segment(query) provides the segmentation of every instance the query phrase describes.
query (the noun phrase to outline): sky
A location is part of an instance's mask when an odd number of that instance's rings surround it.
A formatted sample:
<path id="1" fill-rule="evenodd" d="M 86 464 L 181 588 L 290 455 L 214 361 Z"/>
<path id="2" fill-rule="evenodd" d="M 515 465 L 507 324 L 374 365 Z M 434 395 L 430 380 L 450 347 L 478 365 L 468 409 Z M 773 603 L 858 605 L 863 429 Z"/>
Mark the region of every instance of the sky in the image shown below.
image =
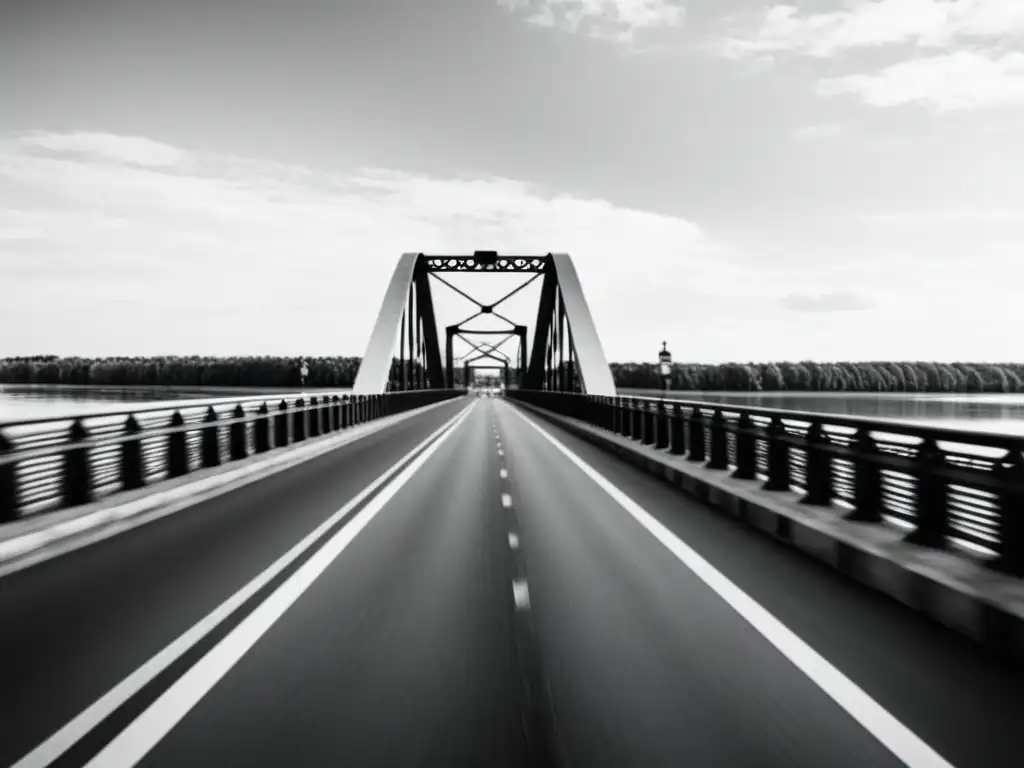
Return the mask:
<path id="1" fill-rule="evenodd" d="M 1019 291 L 1024 282 L 1024 3 L 1019 0 L 818 0 L 785 4 L 730 0 L 0 0 L 0 355 L 362 355 L 396 260 L 402 252 L 572 254 L 609 361 L 654 360 L 664 339 L 676 360 L 698 362 L 793 360 L 1021 360 Z M 435 283 L 439 325 L 472 315 L 472 305 Z M 519 284 L 504 277 L 452 282 L 488 302 Z M 515 321 L 533 325 L 537 294 L 530 288 L 504 306 Z"/>

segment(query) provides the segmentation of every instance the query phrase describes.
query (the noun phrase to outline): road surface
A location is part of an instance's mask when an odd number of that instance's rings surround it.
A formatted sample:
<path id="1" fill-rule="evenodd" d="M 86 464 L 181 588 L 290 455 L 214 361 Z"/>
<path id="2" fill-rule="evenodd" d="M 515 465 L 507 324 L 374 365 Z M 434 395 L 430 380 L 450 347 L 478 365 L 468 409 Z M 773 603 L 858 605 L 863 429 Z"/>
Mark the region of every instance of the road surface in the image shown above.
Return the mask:
<path id="1" fill-rule="evenodd" d="M 462 400 L 438 407 L 280 474 L 69 554 L 0 578 L 0 765 L 37 766 L 808 766 L 1010 766 L 1022 764 L 1019 727 L 1024 715 L 1024 676 L 987 658 L 973 645 L 827 569 L 693 502 L 666 486 L 501 399 Z"/>

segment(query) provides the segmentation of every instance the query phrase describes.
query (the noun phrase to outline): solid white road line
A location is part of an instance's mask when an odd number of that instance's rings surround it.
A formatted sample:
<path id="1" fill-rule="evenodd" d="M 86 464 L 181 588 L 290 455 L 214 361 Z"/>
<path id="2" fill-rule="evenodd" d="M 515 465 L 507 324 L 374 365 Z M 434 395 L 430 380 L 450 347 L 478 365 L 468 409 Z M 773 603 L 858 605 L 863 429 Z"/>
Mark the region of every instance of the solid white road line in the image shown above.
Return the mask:
<path id="1" fill-rule="evenodd" d="M 455 422 L 406 467 L 320 549 L 233 630 L 179 679 L 86 765 L 92 768 L 127 768 L 136 764 L 185 716 L 302 595 L 431 457 L 467 416 L 472 404 Z"/>
<path id="2" fill-rule="evenodd" d="M 398 472 L 402 465 L 440 436 L 444 437 L 474 407 L 472 402 L 420 443 L 269 567 L 193 626 L 12 766 L 12 768 L 44 768 L 57 759 L 97 725 L 195 645 L 226 618 L 314 545 L 334 526 Z"/>
<path id="3" fill-rule="evenodd" d="M 606 493 L 823 691 L 898 758 L 912 768 L 952 768 L 952 764 L 947 761 L 775 617 L 696 552 L 679 539 L 638 504 L 554 437 L 514 407 L 513 412 L 537 432 Z"/>
<path id="4" fill-rule="evenodd" d="M 511 495 L 507 493 L 503 493 L 501 496 L 501 503 L 504 508 L 511 508 L 512 502 Z"/>
<path id="5" fill-rule="evenodd" d="M 516 580 L 512 582 L 513 591 L 513 595 L 516 607 L 521 610 L 528 608 L 530 604 L 528 586 L 526 580 Z"/>

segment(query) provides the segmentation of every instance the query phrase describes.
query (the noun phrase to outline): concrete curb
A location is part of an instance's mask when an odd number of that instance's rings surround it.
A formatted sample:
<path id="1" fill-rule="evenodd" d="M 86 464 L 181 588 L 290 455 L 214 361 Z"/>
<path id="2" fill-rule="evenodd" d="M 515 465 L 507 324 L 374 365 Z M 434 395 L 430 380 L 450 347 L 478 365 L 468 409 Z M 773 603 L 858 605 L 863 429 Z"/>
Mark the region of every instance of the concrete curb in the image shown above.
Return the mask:
<path id="1" fill-rule="evenodd" d="M 1024 579 L 1002 575 L 954 552 L 929 550 L 903 542 L 903 533 L 887 526 L 843 520 L 844 511 L 840 506 L 816 507 L 800 504 L 800 494 L 793 492 L 769 492 L 759 489 L 762 481 L 738 480 L 723 471 L 717 471 L 572 418 L 562 416 L 520 401 L 510 401 L 710 505 L 759 529 L 979 643 L 995 653 L 1024 661 Z"/>
<path id="2" fill-rule="evenodd" d="M 0 526 L 0 577 L 41 561 L 78 548 L 226 493 L 320 456 L 412 417 L 459 400 L 454 398 L 380 419 L 340 431 L 213 468 L 194 471 L 183 477 L 162 481 L 135 491 L 113 493 L 87 505 L 51 512 L 43 512 Z"/>

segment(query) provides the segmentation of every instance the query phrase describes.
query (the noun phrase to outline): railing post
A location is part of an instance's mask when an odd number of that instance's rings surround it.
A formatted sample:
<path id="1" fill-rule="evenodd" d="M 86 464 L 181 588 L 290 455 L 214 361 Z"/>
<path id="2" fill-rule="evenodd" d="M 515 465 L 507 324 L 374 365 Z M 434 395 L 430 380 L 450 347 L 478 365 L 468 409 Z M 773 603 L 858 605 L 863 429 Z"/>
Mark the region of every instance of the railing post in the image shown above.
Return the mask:
<path id="1" fill-rule="evenodd" d="M 1024 461 L 1019 451 L 1012 450 L 996 464 L 994 470 L 1000 486 L 997 523 L 999 531 L 999 540 L 997 548 L 997 556 L 991 563 L 991 567 L 1007 574 L 1024 577 Z"/>
<path id="2" fill-rule="evenodd" d="M 341 429 L 348 429 L 351 425 L 351 407 L 350 396 L 346 395 L 342 397 L 341 408 Z"/>
<path id="3" fill-rule="evenodd" d="M 278 406 L 278 413 L 275 417 L 275 434 L 274 439 L 275 447 L 284 447 L 289 445 L 288 410 L 288 405 L 286 401 L 282 399 Z"/>
<path id="4" fill-rule="evenodd" d="M 785 425 L 780 417 L 774 416 L 771 421 L 766 431 L 768 468 L 768 478 L 761 489 L 768 491 L 788 491 L 790 484 L 790 466 L 789 445 L 785 442 L 786 432 Z"/>
<path id="5" fill-rule="evenodd" d="M 341 427 L 340 402 L 339 396 L 335 395 L 332 398 L 330 409 L 331 419 L 331 431 L 338 431 Z"/>
<path id="6" fill-rule="evenodd" d="M 606 396 L 602 398 L 603 402 L 603 420 L 604 428 L 612 432 L 616 432 L 616 420 L 615 397 Z"/>
<path id="7" fill-rule="evenodd" d="M 319 399 L 315 396 L 311 396 L 309 406 L 310 409 L 309 414 L 309 436 L 312 438 L 318 437 L 321 433 L 321 413 Z"/>
<path id="8" fill-rule="evenodd" d="M 124 429 L 125 435 L 131 437 L 121 443 L 120 479 L 123 490 L 134 490 L 144 486 L 143 458 L 140 434 L 142 429 L 134 415 L 129 415 L 126 421 Z"/>
<path id="9" fill-rule="evenodd" d="M 176 478 L 188 474 L 189 466 L 186 431 L 179 429 L 185 426 L 185 419 L 180 411 L 175 411 L 172 415 L 169 426 L 177 431 L 169 433 L 167 440 L 167 456 L 168 478 Z"/>
<path id="10" fill-rule="evenodd" d="M 809 505 L 827 506 L 831 504 L 832 496 L 832 458 L 826 447 L 830 444 L 828 436 L 820 422 L 816 421 L 810 424 L 806 436 L 806 474 L 805 493 L 800 502 Z"/>
<path id="11" fill-rule="evenodd" d="M 642 402 L 633 397 L 631 400 L 632 407 L 631 412 L 631 430 L 630 435 L 631 439 L 639 441 L 643 439 L 643 419 Z"/>
<path id="12" fill-rule="evenodd" d="M 248 454 L 246 427 L 246 423 L 242 421 L 231 423 L 229 431 L 229 443 L 231 460 L 239 460 L 247 458 Z M 232 414 L 232 419 L 244 419 L 246 414 L 242 404 L 238 403 Z"/>
<path id="13" fill-rule="evenodd" d="M 728 470 L 728 447 L 725 416 L 721 408 L 715 408 L 709 425 L 710 437 L 710 457 L 706 468 L 718 470 Z"/>
<path id="14" fill-rule="evenodd" d="M 697 407 L 692 407 L 689 419 L 688 442 L 688 461 L 703 463 L 706 459 L 705 438 L 703 424 L 703 415 L 701 409 Z"/>
<path id="15" fill-rule="evenodd" d="M 71 507 L 89 503 L 92 499 L 92 489 L 91 474 L 87 448 L 79 447 L 65 451 L 63 465 L 63 488 L 62 499 L 64 507 Z M 72 445 L 81 444 L 89 438 L 88 432 L 80 420 L 75 420 L 69 431 L 69 440 Z"/>
<path id="16" fill-rule="evenodd" d="M 660 450 L 665 449 L 669 446 L 669 429 L 667 412 L 664 401 L 660 400 L 657 402 L 656 433 L 655 448 Z"/>
<path id="17" fill-rule="evenodd" d="M 674 455 L 682 455 L 686 453 L 684 422 L 682 407 L 678 402 L 673 404 L 671 419 L 671 445 L 670 452 Z"/>
<path id="18" fill-rule="evenodd" d="M 206 468 L 215 467 L 221 465 L 219 438 L 217 423 L 218 416 L 214 408 L 210 405 L 203 422 L 210 426 L 202 428 L 202 466 Z"/>
<path id="19" fill-rule="evenodd" d="M 757 478 L 756 429 L 755 425 L 748 412 L 741 412 L 736 427 L 736 458 L 737 466 L 731 476 L 737 479 L 752 480 Z"/>
<path id="20" fill-rule="evenodd" d="M 915 462 L 917 466 L 916 476 L 917 482 L 916 528 L 903 539 L 908 542 L 922 546 L 941 549 L 946 547 L 949 523 L 948 514 L 948 499 L 946 479 L 941 474 L 946 465 L 945 454 L 938 446 L 935 440 L 929 437 L 924 439 L 918 450 Z"/>
<path id="21" fill-rule="evenodd" d="M 293 415 L 293 442 L 300 442 L 306 440 L 306 427 L 307 417 L 306 404 L 304 398 L 298 398 L 295 403 L 296 410 Z"/>
<path id="22" fill-rule="evenodd" d="M 641 441 L 643 445 L 650 445 L 654 444 L 656 438 L 655 433 L 655 414 L 650 401 L 641 401 L 643 410 L 642 414 L 643 428 L 643 432 Z"/>
<path id="23" fill-rule="evenodd" d="M 270 450 L 270 436 L 269 409 L 267 403 L 263 402 L 257 412 L 257 417 L 253 425 L 254 435 L 254 448 L 256 453 L 263 453 Z"/>
<path id="24" fill-rule="evenodd" d="M 616 397 L 615 413 L 616 425 L 615 433 L 628 437 L 629 435 L 629 426 L 630 424 L 627 401 L 624 397 Z"/>
<path id="25" fill-rule="evenodd" d="M 877 443 L 866 428 L 860 428 L 857 433 L 854 443 L 858 457 L 854 460 L 854 511 L 845 517 L 852 521 L 877 523 L 882 521 L 882 481 L 881 470 L 877 462 L 879 453 Z"/>
<path id="26" fill-rule="evenodd" d="M 18 518 L 17 501 L 16 466 L 14 462 L 0 464 L 0 523 L 12 522 Z M 5 458 L 12 455 L 14 448 L 11 441 L 0 431 L 0 458 Z"/>

